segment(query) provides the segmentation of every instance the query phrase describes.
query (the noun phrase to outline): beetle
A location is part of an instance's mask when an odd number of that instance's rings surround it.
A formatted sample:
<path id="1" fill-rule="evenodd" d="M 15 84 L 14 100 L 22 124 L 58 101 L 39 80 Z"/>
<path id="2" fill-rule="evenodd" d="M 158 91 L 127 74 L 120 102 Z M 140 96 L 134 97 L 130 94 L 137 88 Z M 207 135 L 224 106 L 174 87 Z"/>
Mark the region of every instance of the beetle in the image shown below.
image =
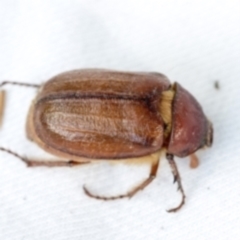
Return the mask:
<path id="1" fill-rule="evenodd" d="M 143 72 L 125 72 L 97 69 L 83 69 L 65 72 L 52 78 L 41 85 L 5 81 L 0 85 L 13 84 L 38 88 L 38 92 L 32 103 L 28 114 L 26 128 L 28 139 L 34 142 L 47 152 L 59 157 L 66 159 L 66 161 L 36 161 L 28 159 L 8 149 L 1 147 L 0 150 L 7 152 L 19 158 L 29 166 L 71 166 L 100 160 L 113 161 L 117 162 L 131 160 L 149 161 L 151 168 L 148 178 L 125 194 L 109 197 L 94 195 L 84 186 L 83 190 L 90 197 L 105 200 L 112 200 L 125 197 L 131 197 L 151 183 L 156 176 L 159 164 L 159 159 L 162 152 L 166 152 L 166 158 L 171 168 L 174 179 L 177 184 L 182 196 L 180 204 L 167 212 L 176 212 L 182 207 L 185 201 L 185 196 L 177 166 L 174 160 L 174 155 L 181 158 L 189 156 L 196 162 L 195 152 L 199 149 L 212 146 L 213 137 L 213 128 L 211 123 L 206 117 L 200 105 L 192 95 L 177 82 L 171 84 L 168 78 L 161 73 Z"/>

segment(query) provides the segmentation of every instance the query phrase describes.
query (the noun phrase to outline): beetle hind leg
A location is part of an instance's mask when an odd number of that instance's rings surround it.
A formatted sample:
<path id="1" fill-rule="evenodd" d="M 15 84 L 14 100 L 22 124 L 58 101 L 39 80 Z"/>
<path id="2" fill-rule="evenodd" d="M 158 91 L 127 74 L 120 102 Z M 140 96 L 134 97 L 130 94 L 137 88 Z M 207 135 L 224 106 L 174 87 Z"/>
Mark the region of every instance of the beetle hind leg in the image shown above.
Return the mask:
<path id="1" fill-rule="evenodd" d="M 59 167 L 63 166 L 64 167 L 66 166 L 70 167 L 82 164 L 91 163 L 89 162 L 79 162 L 72 160 L 60 160 L 54 161 L 56 160 L 48 161 L 47 160 L 41 161 L 35 160 L 31 160 L 23 156 L 22 156 L 15 152 L 11 150 L 6 148 L 0 147 L 0 151 L 3 151 L 8 153 L 14 156 L 19 159 L 23 162 L 29 167 L 39 167 L 43 166 L 50 167 Z"/>
<path id="2" fill-rule="evenodd" d="M 141 183 L 125 194 L 121 194 L 121 195 L 107 197 L 103 196 L 96 195 L 91 193 L 84 185 L 83 188 L 83 189 L 86 195 L 92 198 L 98 199 L 101 200 L 114 200 L 124 198 L 129 198 L 133 197 L 136 193 L 145 188 L 155 179 L 157 172 L 159 164 L 159 159 L 156 160 L 152 162 L 151 169 L 150 173 L 148 178 L 146 179 Z"/>
<path id="3" fill-rule="evenodd" d="M 26 83 L 11 81 L 2 81 L 4 82 L 0 83 L 0 87 L 4 86 L 5 85 L 15 85 L 27 87 L 39 88 L 41 86 L 38 84 Z"/>
<path id="4" fill-rule="evenodd" d="M 180 174 L 179 174 L 176 163 L 175 164 L 174 158 L 172 154 L 166 154 L 166 157 L 171 168 L 174 179 L 174 184 L 176 181 L 178 185 L 178 189 L 181 193 L 182 197 L 180 204 L 177 207 L 167 210 L 167 212 L 176 212 L 184 205 L 186 196 L 185 195 L 182 185 L 181 180 Z"/>

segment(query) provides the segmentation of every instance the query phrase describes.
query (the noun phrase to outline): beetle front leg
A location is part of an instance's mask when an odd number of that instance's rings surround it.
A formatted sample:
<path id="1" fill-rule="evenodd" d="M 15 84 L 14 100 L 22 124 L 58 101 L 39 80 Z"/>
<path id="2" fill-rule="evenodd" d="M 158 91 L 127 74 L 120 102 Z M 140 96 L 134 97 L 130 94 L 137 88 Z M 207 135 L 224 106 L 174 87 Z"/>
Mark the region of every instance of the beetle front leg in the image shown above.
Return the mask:
<path id="1" fill-rule="evenodd" d="M 184 205 L 186 196 L 185 195 L 182 185 L 181 180 L 180 174 L 179 174 L 177 166 L 174 160 L 174 156 L 172 154 L 168 154 L 167 152 L 166 157 L 167 159 L 172 171 L 172 173 L 174 177 L 174 183 L 177 182 L 178 186 L 178 190 L 180 190 L 182 197 L 182 199 L 180 203 L 177 207 L 167 210 L 169 212 L 175 212 L 177 211 Z"/>
<path id="2" fill-rule="evenodd" d="M 0 147 L 0 151 L 3 151 L 8 153 L 18 158 L 23 162 L 29 167 L 39 167 L 43 166 L 50 167 L 63 167 L 67 166 L 69 167 L 76 166 L 82 164 L 91 163 L 89 162 L 78 162 L 73 160 L 63 161 L 65 160 L 59 161 L 60 160 L 56 161 L 55 160 L 49 161 L 45 161 L 29 160 L 28 158 L 24 157 L 13 151 L 6 148 Z"/>
<path id="3" fill-rule="evenodd" d="M 114 200 L 122 198 L 126 198 L 126 197 L 130 198 L 135 195 L 138 191 L 142 190 L 146 187 L 155 179 L 157 172 L 159 164 L 159 159 L 157 159 L 152 162 L 150 173 L 148 178 L 146 179 L 141 183 L 125 194 L 114 196 L 112 196 L 108 197 L 95 195 L 90 192 L 84 185 L 83 188 L 83 189 L 86 195 L 92 198 L 98 199 L 101 200 Z"/>
<path id="4" fill-rule="evenodd" d="M 199 165 L 199 160 L 197 156 L 196 157 L 196 153 L 195 155 L 194 153 L 190 155 L 190 168 L 192 168 L 193 169 L 198 167 Z"/>

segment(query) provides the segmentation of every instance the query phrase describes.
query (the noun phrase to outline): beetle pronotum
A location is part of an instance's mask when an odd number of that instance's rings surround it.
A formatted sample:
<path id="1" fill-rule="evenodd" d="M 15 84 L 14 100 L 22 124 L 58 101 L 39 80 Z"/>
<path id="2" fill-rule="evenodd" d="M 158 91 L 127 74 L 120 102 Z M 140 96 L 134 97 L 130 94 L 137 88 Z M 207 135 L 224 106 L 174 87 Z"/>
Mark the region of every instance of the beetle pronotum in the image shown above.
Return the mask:
<path id="1" fill-rule="evenodd" d="M 151 165 L 149 177 L 126 194 L 110 197 L 99 196 L 92 194 L 86 187 L 82 187 L 89 197 L 105 200 L 111 200 L 126 197 L 131 197 L 151 183 L 156 176 L 158 168 L 160 153 L 164 151 L 171 168 L 174 177 L 182 196 L 182 200 L 178 206 L 167 211 L 175 212 L 181 208 L 185 201 L 185 196 L 178 170 L 174 160 L 174 156 L 183 157 L 190 155 L 193 161 L 193 168 L 197 163 L 197 159 L 194 153 L 199 149 L 212 144 L 213 132 L 212 124 L 208 121 L 196 99 L 178 83 L 171 84 L 167 77 L 159 73 L 135 73 L 93 69 L 82 69 L 63 73 L 54 77 L 42 85 L 11 82 L 5 81 L 0 86 L 7 84 L 15 84 L 39 88 L 36 98 L 32 102 L 28 115 L 26 127 L 28 139 L 34 142 L 46 151 L 59 157 L 66 159 L 66 161 L 38 161 L 30 160 L 8 149 L 0 147 L 0 150 L 7 152 L 19 158 L 29 166 L 69 166 L 100 160 L 126 161 L 130 159 L 147 160 Z"/>

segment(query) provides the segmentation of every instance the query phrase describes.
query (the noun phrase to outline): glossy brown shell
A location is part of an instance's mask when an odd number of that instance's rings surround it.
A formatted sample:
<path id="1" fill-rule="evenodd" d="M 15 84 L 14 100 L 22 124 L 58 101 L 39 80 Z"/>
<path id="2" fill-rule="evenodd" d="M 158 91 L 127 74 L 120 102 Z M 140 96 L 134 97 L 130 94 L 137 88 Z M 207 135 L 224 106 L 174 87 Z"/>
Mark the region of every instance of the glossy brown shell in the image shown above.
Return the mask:
<path id="1" fill-rule="evenodd" d="M 212 142 L 212 137 L 213 131 L 211 125 L 205 116 L 203 112 L 202 108 L 195 98 L 185 89 L 179 84 L 175 82 L 174 86 L 175 96 L 173 100 L 172 107 L 172 130 L 170 139 L 167 151 L 171 154 L 175 155 L 179 157 L 184 157 L 189 155 L 193 153 L 200 148 L 205 146 L 210 146 Z"/>
<path id="2" fill-rule="evenodd" d="M 159 104 L 162 92 L 170 88 L 170 84 L 168 79 L 164 75 L 156 73 L 129 73 L 101 70 L 86 69 L 67 72 L 59 75 L 46 82 L 41 89 L 32 105 L 28 118 L 27 128 L 29 137 L 47 151 L 59 156 L 63 155 L 69 157 L 81 157 L 99 159 L 113 159 L 138 157 L 148 155 L 162 148 L 163 140 L 164 125 L 159 110 Z"/>

